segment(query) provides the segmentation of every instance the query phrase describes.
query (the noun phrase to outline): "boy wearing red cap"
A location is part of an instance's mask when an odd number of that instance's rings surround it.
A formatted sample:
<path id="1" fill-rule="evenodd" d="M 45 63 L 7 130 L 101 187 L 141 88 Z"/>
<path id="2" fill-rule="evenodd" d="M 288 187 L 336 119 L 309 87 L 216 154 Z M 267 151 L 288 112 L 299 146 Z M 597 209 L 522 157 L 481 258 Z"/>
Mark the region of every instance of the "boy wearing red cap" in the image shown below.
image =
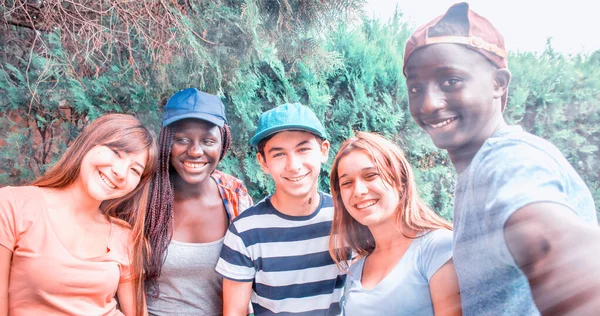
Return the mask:
<path id="1" fill-rule="evenodd" d="M 447 150 L 458 175 L 454 207 L 454 261 L 459 281 L 464 315 L 537 315 L 541 313 L 558 313 L 597 314 L 600 310 L 600 262 L 589 255 L 598 251 L 600 238 L 594 202 L 589 189 L 556 147 L 547 141 L 523 131 L 521 127 L 507 125 L 502 116 L 507 100 L 507 92 L 511 77 L 502 35 L 488 20 L 471 11 L 465 2 L 451 7 L 445 14 L 418 28 L 407 42 L 404 57 L 404 73 L 407 78 L 410 112 L 417 124 L 428 133 L 437 147 Z"/>

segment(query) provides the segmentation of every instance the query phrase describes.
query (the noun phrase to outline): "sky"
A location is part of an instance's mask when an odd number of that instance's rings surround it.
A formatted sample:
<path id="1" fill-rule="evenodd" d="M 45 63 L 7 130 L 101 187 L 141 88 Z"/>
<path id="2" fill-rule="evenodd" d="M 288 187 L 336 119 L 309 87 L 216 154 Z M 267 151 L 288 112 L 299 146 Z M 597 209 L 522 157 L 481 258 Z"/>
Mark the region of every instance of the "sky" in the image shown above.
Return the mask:
<path id="1" fill-rule="evenodd" d="M 540 52 L 544 49 L 547 38 L 552 37 L 552 47 L 556 50 L 567 54 L 583 52 L 592 52 L 600 49 L 600 37 L 597 33 L 600 29 L 600 17 L 595 7 L 595 1 L 585 0 L 558 0 L 554 1 L 532 0 L 504 0 L 500 1 L 482 0 L 467 1 L 471 9 L 490 20 L 500 31 L 504 35 L 506 47 L 510 51 L 529 51 Z M 454 0 L 368 0 L 364 10 L 367 15 L 386 21 L 392 17 L 396 6 L 404 13 L 404 19 L 415 27 L 425 23 L 442 14 L 453 4 L 460 1 Z"/>

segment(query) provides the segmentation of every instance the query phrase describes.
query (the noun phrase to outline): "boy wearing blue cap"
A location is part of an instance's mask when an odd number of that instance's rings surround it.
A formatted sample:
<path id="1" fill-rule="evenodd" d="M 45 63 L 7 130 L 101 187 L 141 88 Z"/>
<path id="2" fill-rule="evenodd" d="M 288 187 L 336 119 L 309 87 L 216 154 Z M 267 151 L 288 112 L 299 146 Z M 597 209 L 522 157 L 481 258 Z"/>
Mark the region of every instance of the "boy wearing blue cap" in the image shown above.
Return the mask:
<path id="1" fill-rule="evenodd" d="M 331 196 L 318 191 L 318 180 L 322 163 L 327 162 L 329 147 L 324 128 L 313 112 L 308 107 L 295 103 L 282 105 L 263 113 L 259 120 L 257 131 L 250 143 L 258 149 L 257 158 L 264 172 L 272 177 L 276 187 L 275 192 L 241 214 L 229 227 L 216 269 L 224 277 L 223 286 L 224 315 L 244 315 L 251 300 L 255 315 L 290 314 L 315 315 L 336 315 L 340 313 L 339 302 L 346 275 L 337 268 L 328 251 L 329 235 L 333 214 L 333 205 Z"/>
<path id="2" fill-rule="evenodd" d="M 407 78 L 410 111 L 416 123 L 428 133 L 436 146 L 447 151 L 458 175 L 455 193 L 453 258 L 459 281 L 464 315 L 528 315 L 551 314 L 598 315 L 600 311 L 600 260 L 591 255 L 599 251 L 600 239 L 593 198 L 588 188 L 565 158 L 554 145 L 515 126 L 508 125 L 502 117 L 511 76 L 502 35 L 488 20 L 472 11 L 465 2 L 451 7 L 445 14 L 418 28 L 406 43 L 404 58 L 404 73 Z"/>

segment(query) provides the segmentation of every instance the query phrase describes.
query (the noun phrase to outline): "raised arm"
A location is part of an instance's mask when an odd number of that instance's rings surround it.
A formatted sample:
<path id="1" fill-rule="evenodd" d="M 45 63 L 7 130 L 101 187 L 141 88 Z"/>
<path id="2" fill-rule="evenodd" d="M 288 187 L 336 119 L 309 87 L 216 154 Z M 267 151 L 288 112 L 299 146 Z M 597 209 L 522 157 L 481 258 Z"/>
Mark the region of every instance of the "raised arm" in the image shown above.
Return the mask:
<path id="1" fill-rule="evenodd" d="M 247 315 L 252 289 L 252 282 L 239 282 L 223 278 L 223 316 L 243 316 Z"/>
<path id="2" fill-rule="evenodd" d="M 504 228 L 504 233 L 507 244 L 516 262 L 527 277 L 530 285 L 535 303 L 542 314 L 553 315 L 600 315 L 600 241 L 600 228 L 584 223 L 569 209 L 562 205 L 554 203 L 534 203 L 523 207 L 514 213 L 508 220 Z"/>

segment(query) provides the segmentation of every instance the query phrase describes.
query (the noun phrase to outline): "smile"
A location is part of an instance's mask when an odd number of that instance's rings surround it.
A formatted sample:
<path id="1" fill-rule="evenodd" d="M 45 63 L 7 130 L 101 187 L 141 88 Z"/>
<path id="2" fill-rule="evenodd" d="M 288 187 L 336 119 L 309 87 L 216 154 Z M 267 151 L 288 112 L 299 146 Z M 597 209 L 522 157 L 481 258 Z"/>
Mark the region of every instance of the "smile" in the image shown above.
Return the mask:
<path id="1" fill-rule="evenodd" d="M 208 163 L 197 163 L 185 162 L 183 163 L 187 168 L 196 169 L 201 168 L 207 164 Z"/>
<path id="2" fill-rule="evenodd" d="M 355 205 L 356 208 L 360 210 L 360 209 L 364 209 L 374 205 L 377 204 L 378 200 L 374 200 L 369 200 L 361 202 Z"/>
<path id="3" fill-rule="evenodd" d="M 444 126 L 450 123 L 455 120 L 456 120 L 456 117 L 453 117 L 451 118 L 435 124 L 426 124 L 428 125 L 435 129 L 435 128 L 439 128 Z"/>
<path id="4" fill-rule="evenodd" d="M 308 173 L 305 174 L 300 176 L 294 177 L 283 177 L 286 179 L 293 182 L 297 182 L 305 178 L 308 174 Z"/>
<path id="5" fill-rule="evenodd" d="M 116 187 L 103 173 L 99 172 L 100 177 L 105 184 L 111 189 L 115 189 Z"/>

